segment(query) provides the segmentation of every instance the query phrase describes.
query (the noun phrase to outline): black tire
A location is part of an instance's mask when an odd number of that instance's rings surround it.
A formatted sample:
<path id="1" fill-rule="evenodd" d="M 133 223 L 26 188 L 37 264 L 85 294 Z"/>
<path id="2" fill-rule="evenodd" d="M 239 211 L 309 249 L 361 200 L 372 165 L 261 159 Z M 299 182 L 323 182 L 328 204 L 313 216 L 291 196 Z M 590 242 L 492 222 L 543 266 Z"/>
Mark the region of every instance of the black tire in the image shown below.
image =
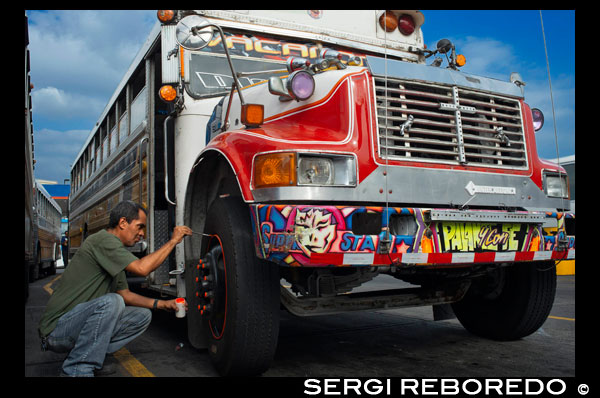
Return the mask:
<path id="1" fill-rule="evenodd" d="M 36 259 L 33 263 L 31 268 L 30 269 L 29 281 L 34 282 L 39 279 L 40 274 L 41 260 L 41 249 L 38 245 L 36 252 Z"/>
<path id="2" fill-rule="evenodd" d="M 53 259 L 50 264 L 50 266 L 47 271 L 47 275 L 54 275 L 56 274 L 57 266 L 57 260 L 56 260 L 59 256 L 60 245 L 56 246 L 55 244 L 54 251 L 54 255 Z"/>
<path id="3" fill-rule="evenodd" d="M 451 305 L 459 321 L 469 332 L 482 337 L 504 341 L 520 339 L 533 333 L 539 329 L 548 317 L 554 301 L 556 286 L 556 269 L 551 262 L 543 262 L 521 263 L 496 270 L 493 275 L 475 280 L 462 300 Z"/>
<path id="4" fill-rule="evenodd" d="M 212 308 L 210 313 L 202 315 L 202 322 L 208 336 L 208 351 L 212 362 L 220 374 L 225 376 L 240 375 L 249 376 L 261 374 L 269 368 L 275 352 L 278 338 L 280 301 L 279 296 L 279 270 L 277 265 L 257 258 L 255 250 L 248 206 L 239 200 L 230 197 L 222 199 L 217 199 L 210 208 L 207 217 L 205 233 L 215 235 L 208 239 L 207 252 L 208 266 L 213 270 L 208 274 L 213 275 Z M 203 294 L 201 285 L 199 291 Z"/>

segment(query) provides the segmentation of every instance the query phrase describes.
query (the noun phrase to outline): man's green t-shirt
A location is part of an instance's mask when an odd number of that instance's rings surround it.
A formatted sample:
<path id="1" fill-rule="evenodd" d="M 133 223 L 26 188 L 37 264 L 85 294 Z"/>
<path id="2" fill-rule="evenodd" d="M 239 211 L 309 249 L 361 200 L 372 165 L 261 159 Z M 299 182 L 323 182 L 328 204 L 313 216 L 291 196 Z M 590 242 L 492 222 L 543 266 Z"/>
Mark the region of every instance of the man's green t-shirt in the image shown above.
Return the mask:
<path id="1" fill-rule="evenodd" d="M 60 317 L 81 303 L 87 302 L 109 293 L 128 288 L 124 269 L 133 261 L 137 260 L 137 257 L 127 250 L 119 238 L 105 230 L 101 230 L 86 239 L 72 259 L 62 275 L 60 282 L 50 298 L 45 311 L 40 321 L 39 328 L 41 336 L 46 336 L 53 331 Z"/>

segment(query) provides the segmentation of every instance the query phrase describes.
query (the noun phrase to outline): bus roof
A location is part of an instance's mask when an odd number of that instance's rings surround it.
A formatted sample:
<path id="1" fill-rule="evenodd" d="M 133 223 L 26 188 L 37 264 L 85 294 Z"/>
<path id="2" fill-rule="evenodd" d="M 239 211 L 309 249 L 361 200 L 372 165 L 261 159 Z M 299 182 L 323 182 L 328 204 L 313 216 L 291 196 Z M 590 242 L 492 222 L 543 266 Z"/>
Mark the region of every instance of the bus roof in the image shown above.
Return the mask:
<path id="1" fill-rule="evenodd" d="M 425 18 L 419 10 L 390 10 L 398 16 L 406 14 L 411 16 L 415 24 L 414 34 L 406 35 L 401 34 L 397 28 L 390 32 L 384 32 L 379 23 L 379 18 L 386 10 L 226 10 L 194 10 L 195 12 L 208 18 L 220 20 L 222 25 L 234 28 L 253 30 L 259 30 L 263 32 L 319 41 L 371 52 L 399 56 L 414 61 L 418 61 L 418 55 L 408 52 L 410 47 L 422 49 L 424 45 L 421 29 Z"/>
<path id="2" fill-rule="evenodd" d="M 36 181 L 36 188 L 42 195 L 46 197 L 46 198 L 55 209 L 60 213 L 62 213 L 62 210 L 58 204 L 51 196 L 40 182 Z"/>

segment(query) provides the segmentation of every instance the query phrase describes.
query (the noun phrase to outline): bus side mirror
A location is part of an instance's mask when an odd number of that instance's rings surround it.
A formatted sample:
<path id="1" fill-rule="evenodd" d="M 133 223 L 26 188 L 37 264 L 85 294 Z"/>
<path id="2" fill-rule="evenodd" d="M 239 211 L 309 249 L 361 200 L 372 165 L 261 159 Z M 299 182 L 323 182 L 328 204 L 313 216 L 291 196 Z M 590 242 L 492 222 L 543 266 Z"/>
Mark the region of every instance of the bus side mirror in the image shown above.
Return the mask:
<path id="1" fill-rule="evenodd" d="M 200 50 L 208 45 L 214 34 L 214 28 L 207 19 L 197 15 L 189 15 L 179 21 L 176 27 L 176 41 L 185 49 L 194 51 L 195 50 Z"/>

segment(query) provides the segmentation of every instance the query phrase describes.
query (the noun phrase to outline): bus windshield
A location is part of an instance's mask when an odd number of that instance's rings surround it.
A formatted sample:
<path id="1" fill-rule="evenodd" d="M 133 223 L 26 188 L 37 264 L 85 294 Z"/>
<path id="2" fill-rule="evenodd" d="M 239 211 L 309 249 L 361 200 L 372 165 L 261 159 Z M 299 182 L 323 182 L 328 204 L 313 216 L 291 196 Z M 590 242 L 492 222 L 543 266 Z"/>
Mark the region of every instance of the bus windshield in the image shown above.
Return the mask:
<path id="1" fill-rule="evenodd" d="M 313 62 L 319 57 L 319 47 L 316 42 L 304 41 L 292 41 L 256 35 L 225 32 L 227 45 L 236 72 L 249 72 L 266 71 L 265 73 L 239 78 L 240 84 L 245 87 L 267 79 L 273 75 L 273 70 L 281 70 L 286 69 L 285 62 L 288 57 L 301 57 L 306 58 Z M 231 90 L 233 80 L 221 41 L 220 35 L 216 34 L 206 47 L 199 51 L 191 52 L 189 56 L 189 82 L 186 86 L 188 93 L 195 98 L 223 95 Z M 346 62 L 355 55 L 362 55 L 346 51 L 338 50 L 342 55 L 342 62 Z"/>

